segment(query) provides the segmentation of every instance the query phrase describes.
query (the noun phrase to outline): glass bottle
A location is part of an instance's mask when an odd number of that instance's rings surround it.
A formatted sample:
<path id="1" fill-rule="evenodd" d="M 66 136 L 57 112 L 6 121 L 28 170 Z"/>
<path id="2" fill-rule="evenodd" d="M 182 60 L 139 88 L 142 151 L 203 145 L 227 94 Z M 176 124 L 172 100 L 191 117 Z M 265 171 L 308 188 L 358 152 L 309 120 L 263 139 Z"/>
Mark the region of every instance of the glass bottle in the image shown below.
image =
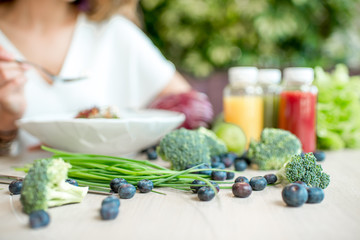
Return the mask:
<path id="1" fill-rule="evenodd" d="M 282 92 L 280 93 L 279 112 L 279 128 L 281 128 L 289 131 L 296 135 L 301 141 L 304 152 L 314 152 L 316 149 L 316 113 L 317 97 L 318 89 L 312 84 L 314 77 L 314 72 L 312 68 L 286 68 L 284 71 L 284 83 Z"/>
<path id="2" fill-rule="evenodd" d="M 229 69 L 229 84 L 225 87 L 223 99 L 224 107 L 224 121 L 236 124 L 242 128 L 247 138 L 247 143 L 249 143 L 251 139 L 259 140 L 261 132 L 263 128 L 263 103 L 261 95 L 262 93 L 261 87 L 257 86 L 257 79 L 258 69 L 255 67 L 233 67 Z"/>
<path id="3" fill-rule="evenodd" d="M 279 95 L 280 91 L 281 71 L 278 69 L 260 69 L 258 73 L 258 84 L 262 89 L 263 93 L 262 95 L 264 103 L 264 114 L 263 112 L 264 120 L 264 128 L 278 128 L 278 113 Z"/>

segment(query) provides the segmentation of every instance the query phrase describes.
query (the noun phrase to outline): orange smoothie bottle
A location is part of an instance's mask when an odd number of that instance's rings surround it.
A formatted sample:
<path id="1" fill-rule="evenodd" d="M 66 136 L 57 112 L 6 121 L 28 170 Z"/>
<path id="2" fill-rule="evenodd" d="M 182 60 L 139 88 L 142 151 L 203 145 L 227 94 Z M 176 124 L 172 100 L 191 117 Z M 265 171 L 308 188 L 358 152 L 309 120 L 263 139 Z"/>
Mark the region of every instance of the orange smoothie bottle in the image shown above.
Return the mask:
<path id="1" fill-rule="evenodd" d="M 263 109 L 262 88 L 256 85 L 258 69 L 255 67 L 234 67 L 229 69 L 229 85 L 226 86 L 224 90 L 224 97 L 223 101 L 224 105 L 224 121 L 239 125 L 243 130 L 247 138 L 248 145 L 251 139 L 259 140 L 263 126 Z"/>

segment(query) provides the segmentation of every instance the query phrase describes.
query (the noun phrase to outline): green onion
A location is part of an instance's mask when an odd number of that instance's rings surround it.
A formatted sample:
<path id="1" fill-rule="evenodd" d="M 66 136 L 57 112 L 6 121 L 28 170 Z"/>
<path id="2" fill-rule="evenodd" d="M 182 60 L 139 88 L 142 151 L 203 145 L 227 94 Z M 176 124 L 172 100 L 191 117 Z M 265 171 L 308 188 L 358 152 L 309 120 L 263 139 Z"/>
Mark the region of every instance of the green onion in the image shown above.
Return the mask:
<path id="1" fill-rule="evenodd" d="M 42 149 L 53 153 L 53 158 L 61 158 L 73 166 L 68 172 L 68 177 L 77 180 L 80 185 L 85 186 L 89 186 L 89 188 L 98 191 L 109 192 L 110 188 L 109 185 L 112 179 L 117 178 L 124 178 L 128 182 L 136 186 L 139 181 L 145 179 L 151 180 L 153 183 L 155 188 L 166 187 L 180 190 L 191 191 L 190 187 L 193 180 L 200 180 L 204 182 L 213 189 L 215 193 L 217 193 L 216 189 L 210 182 L 210 176 L 202 174 L 194 174 L 200 170 L 196 168 L 204 164 L 200 164 L 184 171 L 174 171 L 146 160 L 138 160 L 112 156 L 89 154 L 74 153 L 66 152 L 43 146 Z M 221 171 L 234 172 L 230 170 L 218 169 L 201 169 L 201 171 L 211 170 L 214 171 Z M 19 169 L 26 172 L 31 166 L 27 166 Z M 232 182 L 216 182 L 219 184 L 232 184 Z M 152 191 L 157 193 L 164 194 L 156 191 Z"/>

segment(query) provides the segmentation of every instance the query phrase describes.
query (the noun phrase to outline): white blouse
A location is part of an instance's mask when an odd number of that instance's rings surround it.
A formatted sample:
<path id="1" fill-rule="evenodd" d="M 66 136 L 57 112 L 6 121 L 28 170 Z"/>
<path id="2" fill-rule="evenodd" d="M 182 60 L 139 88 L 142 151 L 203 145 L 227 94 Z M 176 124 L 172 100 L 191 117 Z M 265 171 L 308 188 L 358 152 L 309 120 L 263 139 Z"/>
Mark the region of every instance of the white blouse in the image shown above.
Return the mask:
<path id="1" fill-rule="evenodd" d="M 176 71 L 173 64 L 166 60 L 160 52 L 140 29 L 130 21 L 121 16 L 117 15 L 103 22 L 95 22 L 88 20 L 85 14 L 79 14 L 70 47 L 60 73 L 61 76 L 79 76 L 84 74 L 89 77 L 84 80 L 73 82 L 60 82 L 50 85 L 34 70 L 28 70 L 27 75 L 28 80 L 25 87 L 25 93 L 27 101 L 27 107 L 24 117 L 38 116 L 45 114 L 54 114 L 76 112 L 94 106 L 116 105 L 120 108 L 143 108 L 153 100 L 168 83 Z M 0 30 L 0 45 L 17 58 L 24 59 L 24 57 Z"/>

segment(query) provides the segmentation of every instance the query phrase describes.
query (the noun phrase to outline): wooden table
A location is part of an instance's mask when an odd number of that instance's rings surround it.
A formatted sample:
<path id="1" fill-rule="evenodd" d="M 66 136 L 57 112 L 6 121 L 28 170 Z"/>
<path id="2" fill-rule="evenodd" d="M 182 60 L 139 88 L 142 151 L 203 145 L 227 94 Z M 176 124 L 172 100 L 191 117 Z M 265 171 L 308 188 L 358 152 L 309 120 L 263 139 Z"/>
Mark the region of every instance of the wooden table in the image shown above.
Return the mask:
<path id="1" fill-rule="evenodd" d="M 121 200 L 120 212 L 118 217 L 111 221 L 104 221 L 100 219 L 99 212 L 101 202 L 105 196 L 101 195 L 88 194 L 82 203 L 63 206 L 50 209 L 51 223 L 47 228 L 33 230 L 28 227 L 28 216 L 22 213 L 18 195 L 10 197 L 7 185 L 0 184 L 0 239 L 87 239 L 148 239 L 165 240 L 216 239 L 272 239 L 276 240 L 285 239 L 328 239 L 360 239 L 360 151 L 348 151 L 343 151 L 327 153 L 327 158 L 323 164 L 323 168 L 331 175 L 331 184 L 325 191 L 325 200 L 319 204 L 306 204 L 298 208 L 286 207 L 281 198 L 281 187 L 268 186 L 264 191 L 255 192 L 247 199 L 234 198 L 229 189 L 221 190 L 218 198 L 208 202 L 202 202 L 198 200 L 196 195 L 169 189 L 161 189 L 167 196 L 154 193 L 143 194 L 137 193 L 133 199 Z M 12 170 L 12 166 L 21 166 L 35 159 L 50 156 L 41 151 L 23 154 L 17 157 L 0 157 L 0 174 L 23 174 Z M 249 178 L 267 173 L 261 171 L 247 170 L 239 174 Z"/>

